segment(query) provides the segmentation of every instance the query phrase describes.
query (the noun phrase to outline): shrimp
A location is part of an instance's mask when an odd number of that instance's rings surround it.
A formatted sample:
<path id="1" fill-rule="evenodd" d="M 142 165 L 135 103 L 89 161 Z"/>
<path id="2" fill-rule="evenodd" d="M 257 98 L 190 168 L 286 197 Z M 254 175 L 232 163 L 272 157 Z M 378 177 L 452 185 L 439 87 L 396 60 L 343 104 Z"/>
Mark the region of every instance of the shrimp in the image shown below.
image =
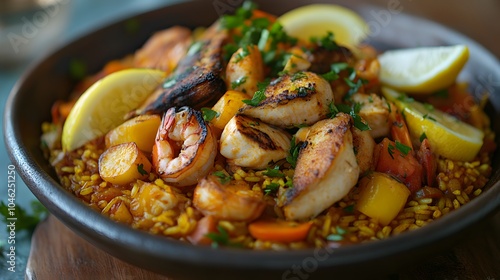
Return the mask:
<path id="1" fill-rule="evenodd" d="M 326 118 L 329 112 L 329 105 L 334 99 L 331 87 L 329 83 L 317 74 L 310 72 L 298 72 L 292 75 L 284 75 L 270 84 L 265 90 L 265 99 L 255 106 L 247 105 L 241 107 L 239 113 L 259 119 L 269 124 L 285 128 L 306 124 L 310 125 L 322 119 Z"/>
<path id="2" fill-rule="evenodd" d="M 169 109 L 164 115 L 159 129 L 156 138 L 152 153 L 153 165 L 157 173 L 165 181 L 175 186 L 186 186 L 196 184 L 199 179 L 207 175 L 214 163 L 217 152 L 217 142 L 211 128 L 205 123 L 200 112 L 188 107 L 181 107 L 178 111 L 174 108 Z"/>
<path id="3" fill-rule="evenodd" d="M 284 194 L 285 200 L 283 209 L 285 216 L 288 220 L 300 220 L 314 217 L 330 206 L 344 197 L 356 185 L 359 175 L 359 168 L 353 148 L 353 139 L 351 131 L 352 121 L 350 116 L 340 112 L 334 119 L 326 119 L 318 122 L 312 126 L 306 139 L 304 147 L 300 150 L 293 179 L 293 188 L 289 188 Z"/>
<path id="4" fill-rule="evenodd" d="M 218 219 L 236 221 L 251 221 L 256 219 L 261 216 L 265 208 L 266 204 L 263 199 L 263 193 L 259 190 L 252 190 L 249 184 L 242 180 L 233 180 L 223 183 L 222 179 L 210 174 L 205 178 L 201 179 L 194 190 L 193 201 L 195 207 L 206 216 L 213 216 Z"/>
<path id="5" fill-rule="evenodd" d="M 235 115 L 228 123 L 225 127 L 221 135 L 220 142 L 220 153 L 227 159 L 229 163 L 233 163 L 238 166 L 254 168 L 255 169 L 263 169 L 267 167 L 270 162 L 276 162 L 286 157 L 291 145 L 291 136 L 284 130 L 270 126 L 257 119 L 241 115 Z"/>
<path id="6" fill-rule="evenodd" d="M 226 68 L 226 82 L 227 88 L 245 93 L 251 96 L 258 90 L 257 83 L 264 81 L 264 66 L 261 54 L 257 46 L 253 45 L 238 49 L 231 57 Z"/>
<path id="7" fill-rule="evenodd" d="M 190 29 L 178 26 L 175 26 L 156 33 L 146 42 L 144 46 L 135 53 L 134 58 L 134 66 L 140 68 L 154 68 L 162 70 L 170 74 L 175 68 L 179 62 L 185 55 L 189 46 L 192 42 L 191 33 Z"/>
<path id="8" fill-rule="evenodd" d="M 389 114 L 390 112 L 386 100 L 375 94 L 371 94 L 355 93 L 352 97 L 352 101 L 362 104 L 359 114 L 368 124 L 371 129 L 370 132 L 371 136 L 375 139 L 376 138 L 383 137 L 388 135 L 390 130 Z"/>

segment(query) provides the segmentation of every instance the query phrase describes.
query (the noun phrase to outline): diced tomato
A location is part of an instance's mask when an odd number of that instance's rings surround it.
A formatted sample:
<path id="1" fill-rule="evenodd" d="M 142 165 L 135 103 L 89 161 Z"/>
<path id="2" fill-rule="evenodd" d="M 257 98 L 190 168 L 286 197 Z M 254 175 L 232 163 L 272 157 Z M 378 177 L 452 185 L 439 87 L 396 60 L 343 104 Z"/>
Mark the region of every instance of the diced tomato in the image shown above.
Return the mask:
<path id="1" fill-rule="evenodd" d="M 382 172 L 394 176 L 406 185 L 413 194 L 422 187 L 422 167 L 414 156 L 410 153 L 405 154 L 396 147 L 396 143 L 385 137 L 382 142 L 377 145 L 375 149 L 375 171 Z"/>
<path id="2" fill-rule="evenodd" d="M 217 224 L 217 220 L 212 216 L 206 216 L 204 217 L 198 221 L 197 225 L 193 232 L 189 235 L 187 237 L 188 241 L 189 241 L 194 244 L 210 245 L 213 241 L 209 238 L 207 236 L 208 233 L 217 232 L 216 226 Z"/>
<path id="3" fill-rule="evenodd" d="M 392 103 L 390 103 L 391 108 L 389 116 L 389 121 L 391 125 L 391 135 L 393 140 L 401 143 L 413 149 L 412 147 L 412 143 L 407 125 L 401 113 L 397 107 Z"/>
<path id="4" fill-rule="evenodd" d="M 425 100 L 436 108 L 442 111 L 454 116 L 463 121 L 467 121 L 469 117 L 470 113 L 472 107 L 476 104 L 472 95 L 466 90 L 467 84 L 455 84 L 446 90 L 441 94 L 434 95 Z"/>

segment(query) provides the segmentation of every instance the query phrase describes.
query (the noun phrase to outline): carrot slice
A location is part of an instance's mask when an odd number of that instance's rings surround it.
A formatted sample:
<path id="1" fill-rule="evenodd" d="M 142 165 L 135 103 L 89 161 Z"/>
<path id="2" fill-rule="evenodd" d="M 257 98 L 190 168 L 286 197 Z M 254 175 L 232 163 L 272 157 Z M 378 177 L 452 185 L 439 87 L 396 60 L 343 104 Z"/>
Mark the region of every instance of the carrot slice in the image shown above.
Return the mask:
<path id="1" fill-rule="evenodd" d="M 248 229 L 250 233 L 254 238 L 266 241 L 279 242 L 284 242 L 284 243 L 301 241 L 305 239 L 313 223 L 311 222 L 300 223 L 283 221 L 281 220 L 260 220 L 250 224 Z"/>

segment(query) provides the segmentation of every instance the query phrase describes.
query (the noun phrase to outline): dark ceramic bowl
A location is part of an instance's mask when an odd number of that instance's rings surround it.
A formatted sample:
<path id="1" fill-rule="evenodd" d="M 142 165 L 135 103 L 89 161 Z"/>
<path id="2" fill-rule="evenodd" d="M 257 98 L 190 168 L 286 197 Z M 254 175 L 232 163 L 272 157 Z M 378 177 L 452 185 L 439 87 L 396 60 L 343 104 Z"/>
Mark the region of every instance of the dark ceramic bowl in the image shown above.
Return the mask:
<path id="1" fill-rule="evenodd" d="M 75 83 L 68 74 L 70 62 L 75 59 L 85 62 L 89 72 L 96 72 L 107 61 L 124 56 L 139 48 L 152 33 L 175 24 L 193 27 L 211 24 L 218 16 L 217 12 L 229 12 L 232 8 L 228 3 L 239 1 L 199 1 L 174 5 L 136 16 L 133 20 L 139 30 L 128 30 L 130 19 L 110 25 L 70 43 L 34 65 L 17 84 L 9 97 L 5 111 L 4 133 L 11 159 L 17 167 L 22 178 L 38 199 L 58 218 L 73 230 L 99 248 L 134 265 L 180 279 L 205 279 L 209 278 L 226 279 L 304 279 L 334 277 L 338 279 L 354 279 L 364 276 L 370 278 L 377 274 L 388 274 L 452 245 L 474 225 L 495 212 L 500 207 L 500 183 L 499 154 L 495 155 L 493 176 L 486 186 L 484 193 L 463 207 L 420 229 L 384 240 L 331 250 L 312 250 L 277 252 L 253 251 L 225 248 L 215 250 L 208 247 L 193 246 L 185 243 L 148 234 L 114 222 L 89 208 L 61 187 L 49 164 L 40 151 L 41 122 L 50 120 L 50 108 L 54 101 L 66 97 Z M 495 57 L 472 40 L 434 23 L 402 14 L 393 14 L 389 23 L 382 28 L 382 24 L 372 17 L 370 11 L 379 9 L 373 7 L 344 3 L 363 14 L 375 32 L 368 41 L 380 50 L 427 45 L 467 44 L 470 49 L 470 58 L 460 78 L 471 82 L 472 92 L 479 93 L 488 90 L 492 93 L 488 111 L 493 121 L 500 118 L 500 66 Z M 261 1 L 261 8 L 272 13 L 280 14 L 292 8 L 309 3 L 307 1 Z M 495 121 L 494 130 L 500 136 L 500 123 Z"/>

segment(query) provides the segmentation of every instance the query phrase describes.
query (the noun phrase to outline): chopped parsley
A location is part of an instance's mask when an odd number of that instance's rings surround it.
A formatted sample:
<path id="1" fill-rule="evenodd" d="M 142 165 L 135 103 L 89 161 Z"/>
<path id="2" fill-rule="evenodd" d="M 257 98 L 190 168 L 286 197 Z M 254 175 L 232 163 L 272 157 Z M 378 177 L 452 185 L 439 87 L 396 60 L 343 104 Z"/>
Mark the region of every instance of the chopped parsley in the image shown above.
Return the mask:
<path id="1" fill-rule="evenodd" d="M 219 178 L 221 184 L 225 184 L 231 181 L 232 180 L 232 176 L 223 171 L 216 171 L 212 173 L 215 176 Z"/>
<path id="2" fill-rule="evenodd" d="M 420 142 L 423 142 L 427 137 L 424 131 L 420 136 L 419 138 Z"/>
<path id="3" fill-rule="evenodd" d="M 347 213 L 354 213 L 355 206 L 356 205 L 353 204 L 349 205 L 343 208 L 343 211 Z"/>
<path id="4" fill-rule="evenodd" d="M 293 136 L 291 140 L 291 146 L 289 152 L 289 153 L 286 158 L 287 162 L 294 168 L 296 167 L 296 165 L 299 154 L 300 149 L 302 145 L 297 145 L 295 136 Z"/>
<path id="5" fill-rule="evenodd" d="M 437 120 L 429 115 L 430 114 L 425 114 L 423 117 L 423 119 L 428 119 L 432 121 L 436 121 Z"/>
<path id="6" fill-rule="evenodd" d="M 146 175 L 149 173 L 144 169 L 144 165 L 142 164 L 138 164 L 137 167 L 138 172 L 142 175 Z"/>
<path id="7" fill-rule="evenodd" d="M 259 105 L 260 103 L 261 102 L 266 99 L 265 92 L 267 86 L 269 85 L 269 81 L 265 81 L 263 82 L 259 82 L 257 86 L 258 86 L 258 89 L 254 94 L 251 100 L 242 100 L 244 103 L 254 107 Z"/>
<path id="8" fill-rule="evenodd" d="M 244 76 L 236 80 L 231 83 L 231 88 L 234 90 L 235 89 L 246 82 L 247 78 L 248 77 Z"/>
<path id="9" fill-rule="evenodd" d="M 395 142 L 395 146 L 400 152 L 406 156 L 412 149 L 412 148 L 396 140 Z"/>
<path id="10" fill-rule="evenodd" d="M 238 29 L 233 34 L 231 42 L 224 47 L 224 57 L 227 61 L 232 55 L 236 51 L 240 48 L 244 48 L 251 45 L 257 45 L 261 53 L 265 64 L 270 67 L 271 74 L 276 74 L 282 69 L 288 59 L 289 55 L 277 46 L 282 43 L 287 44 L 295 44 L 297 39 L 288 35 L 279 22 L 272 22 L 266 17 L 255 18 L 251 19 L 253 12 L 257 7 L 257 5 L 247 0 L 241 7 L 237 9 L 234 15 L 224 15 L 221 19 L 221 26 L 227 30 Z"/>
<path id="11" fill-rule="evenodd" d="M 299 72 L 294 73 L 291 77 L 291 81 L 294 82 L 298 80 L 304 79 L 307 78 L 307 74 L 305 74 L 305 73 L 301 71 Z"/>
<path id="12" fill-rule="evenodd" d="M 314 85 L 310 84 L 306 87 L 299 87 L 297 90 L 297 94 L 299 97 L 303 97 L 308 95 L 310 93 L 315 91 Z"/>
<path id="13" fill-rule="evenodd" d="M 334 34 L 330 31 L 328 31 L 326 35 L 322 37 L 318 38 L 317 37 L 313 37 L 309 40 L 313 43 L 315 43 L 324 48 L 327 50 L 335 50 L 339 48 L 339 47 L 335 41 L 334 38 Z"/>
<path id="14" fill-rule="evenodd" d="M 346 230 L 338 226 L 336 226 L 336 234 L 331 234 L 326 237 L 327 240 L 330 241 L 340 241 L 344 239 L 344 235 L 348 232 Z"/>
<path id="15" fill-rule="evenodd" d="M 395 146 L 394 146 L 391 144 L 389 144 L 388 147 L 388 152 L 392 159 L 394 159 L 394 152 Z"/>
<path id="16" fill-rule="evenodd" d="M 339 63 L 335 63 L 330 66 L 331 70 L 332 71 L 337 74 L 338 74 L 343 70 L 345 70 L 350 68 L 352 67 L 349 67 L 348 63 L 342 62 L 337 62 Z"/>
<path id="17" fill-rule="evenodd" d="M 220 113 L 209 108 L 203 107 L 201 110 L 203 118 L 206 122 L 209 122 L 215 118 L 221 115 L 220 114 Z"/>
<path id="18" fill-rule="evenodd" d="M 3 222 L 7 224 L 9 218 L 17 218 L 16 223 L 16 231 L 21 231 L 25 230 L 29 232 L 33 231 L 38 223 L 42 221 L 46 217 L 48 212 L 44 206 L 38 201 L 32 201 L 30 207 L 31 205 L 32 215 L 28 214 L 25 209 L 16 204 L 15 210 L 9 209 L 7 205 L 2 201 L 0 203 L 0 214 L 2 217 Z"/>
<path id="19" fill-rule="evenodd" d="M 408 97 L 407 95 L 403 93 L 402 95 L 401 93 L 401 95 L 397 97 L 397 100 L 407 103 L 411 103 L 415 101 L 414 100 L 412 97 Z"/>
<path id="20" fill-rule="evenodd" d="M 350 88 L 346 95 L 342 98 L 345 100 L 350 100 L 352 96 L 353 95 L 358 92 L 361 87 L 368 82 L 367 81 L 367 80 L 361 78 L 354 82 L 352 78 L 351 80 L 352 73 L 350 77 L 351 78 L 344 78 L 344 80 L 346 83 Z"/>
<path id="21" fill-rule="evenodd" d="M 230 245 L 229 235 L 227 231 L 222 227 L 221 226 L 217 226 L 217 228 L 218 232 L 211 232 L 205 235 L 208 238 L 212 240 L 212 244 L 211 244 L 213 248 L 218 248 L 219 246 Z"/>
<path id="22" fill-rule="evenodd" d="M 445 99 L 449 97 L 449 91 L 447 89 L 444 89 L 442 90 L 437 91 L 431 95 L 434 97 L 436 97 Z"/>
<path id="23" fill-rule="evenodd" d="M 336 72 L 330 71 L 326 73 L 321 75 L 326 81 L 330 82 L 338 79 L 339 78 L 338 74 L 334 73 Z"/>
<path id="24" fill-rule="evenodd" d="M 269 168 L 265 169 L 267 170 L 263 172 L 263 176 L 264 175 L 271 177 L 285 177 L 285 175 L 279 170 L 279 166 L 275 166 L 273 169 Z"/>
<path id="25" fill-rule="evenodd" d="M 268 195 L 277 192 L 280 186 L 278 183 L 274 183 L 272 182 L 265 186 L 263 190 L 264 190 L 265 195 Z"/>
<path id="26" fill-rule="evenodd" d="M 84 61 L 79 59 L 72 59 L 70 62 L 69 68 L 69 72 L 72 78 L 79 80 L 83 79 L 87 74 L 87 67 Z"/>
<path id="27" fill-rule="evenodd" d="M 424 103 L 423 105 L 425 109 L 432 112 L 433 110 L 434 112 L 434 107 L 433 105 L 428 103 Z"/>
<path id="28" fill-rule="evenodd" d="M 237 63 L 241 61 L 244 58 L 250 54 L 250 52 L 248 48 L 248 45 L 247 45 L 243 47 L 242 46 L 242 50 L 236 54 L 234 63 Z"/>
<path id="29" fill-rule="evenodd" d="M 359 114 L 362 104 L 360 103 L 355 102 L 351 108 L 349 105 L 344 104 L 340 104 L 334 105 L 333 102 L 329 104 L 329 108 L 330 112 L 329 115 L 332 119 L 333 118 L 340 112 L 342 112 L 348 114 L 353 118 L 354 124 L 355 127 L 362 131 L 369 130 L 371 129 L 367 123 L 365 123 Z"/>

